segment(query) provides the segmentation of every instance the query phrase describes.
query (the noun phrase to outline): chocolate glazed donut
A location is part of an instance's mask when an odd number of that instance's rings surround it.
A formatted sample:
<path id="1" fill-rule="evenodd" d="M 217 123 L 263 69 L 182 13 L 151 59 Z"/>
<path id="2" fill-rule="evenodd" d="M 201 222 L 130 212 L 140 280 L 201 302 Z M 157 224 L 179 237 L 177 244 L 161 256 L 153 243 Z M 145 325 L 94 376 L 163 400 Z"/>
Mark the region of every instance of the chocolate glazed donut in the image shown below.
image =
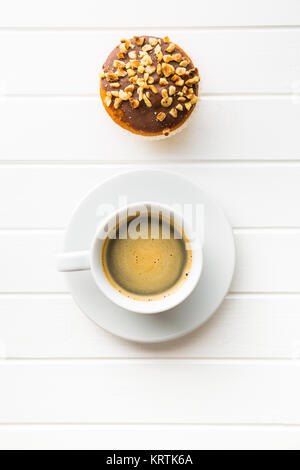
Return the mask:
<path id="1" fill-rule="evenodd" d="M 122 127 L 136 134 L 151 136 L 168 135 L 180 127 L 192 113 L 198 100 L 198 84 L 200 80 L 198 70 L 185 52 L 178 46 L 170 42 L 168 37 L 163 38 L 145 36 L 141 37 L 134 36 L 131 40 L 122 39 L 120 44 L 110 54 L 104 64 L 100 76 L 100 93 L 105 109 L 113 120 Z"/>

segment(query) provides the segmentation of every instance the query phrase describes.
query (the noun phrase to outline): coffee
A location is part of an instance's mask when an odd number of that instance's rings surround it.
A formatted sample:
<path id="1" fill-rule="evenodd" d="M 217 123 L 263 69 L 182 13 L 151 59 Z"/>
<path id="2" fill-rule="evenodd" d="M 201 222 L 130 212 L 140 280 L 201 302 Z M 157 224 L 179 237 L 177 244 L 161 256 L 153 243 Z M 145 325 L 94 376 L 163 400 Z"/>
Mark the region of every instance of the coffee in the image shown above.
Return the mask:
<path id="1" fill-rule="evenodd" d="M 137 216 L 126 219 L 118 225 L 113 238 L 108 237 L 104 243 L 101 256 L 104 272 L 111 285 L 121 293 L 132 299 L 149 301 L 163 298 L 174 292 L 188 277 L 192 263 L 192 253 L 189 242 L 183 231 L 177 228 L 172 220 L 157 216 L 144 215 L 138 214 Z"/>

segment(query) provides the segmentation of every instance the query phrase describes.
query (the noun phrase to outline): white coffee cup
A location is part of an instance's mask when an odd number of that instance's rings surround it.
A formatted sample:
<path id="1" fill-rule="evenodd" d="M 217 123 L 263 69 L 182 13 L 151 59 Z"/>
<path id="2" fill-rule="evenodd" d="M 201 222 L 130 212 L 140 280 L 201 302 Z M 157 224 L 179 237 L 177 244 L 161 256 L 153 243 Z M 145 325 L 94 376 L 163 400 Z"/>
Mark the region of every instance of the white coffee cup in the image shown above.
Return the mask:
<path id="1" fill-rule="evenodd" d="M 180 213 L 173 210 L 170 206 L 147 201 L 128 205 L 114 212 L 99 223 L 89 250 L 83 251 L 68 252 L 58 255 L 57 264 L 58 271 L 67 272 L 87 270 L 91 270 L 92 275 L 95 282 L 99 289 L 113 302 L 121 307 L 134 312 L 146 314 L 156 313 L 168 310 L 176 306 L 185 300 L 191 293 L 197 284 L 201 274 L 203 263 L 203 257 L 200 240 L 195 238 L 191 228 L 187 222 Z M 189 275 L 178 287 L 167 296 L 163 298 L 149 302 L 142 300 L 136 300 L 128 297 L 119 292 L 109 281 L 106 276 L 101 262 L 103 245 L 111 230 L 115 229 L 117 223 L 127 220 L 128 216 L 134 216 L 138 213 L 142 214 L 149 213 L 149 208 L 151 208 L 151 213 L 160 213 L 164 214 L 164 218 L 175 220 L 175 224 L 183 228 L 186 237 L 189 241 L 192 252 L 192 263 Z"/>

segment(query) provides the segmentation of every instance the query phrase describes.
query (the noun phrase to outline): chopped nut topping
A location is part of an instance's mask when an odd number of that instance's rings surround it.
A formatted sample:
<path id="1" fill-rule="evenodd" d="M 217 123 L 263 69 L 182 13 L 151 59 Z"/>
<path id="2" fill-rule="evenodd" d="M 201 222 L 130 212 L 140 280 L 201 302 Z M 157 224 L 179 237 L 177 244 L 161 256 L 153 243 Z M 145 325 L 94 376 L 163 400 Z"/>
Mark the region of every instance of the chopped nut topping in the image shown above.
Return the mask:
<path id="1" fill-rule="evenodd" d="M 180 104 L 177 104 L 176 109 L 180 111 L 183 111 L 183 107 L 182 104 L 178 103 Z"/>
<path id="2" fill-rule="evenodd" d="M 101 79 L 105 77 L 105 73 L 102 69 L 99 73 L 99 75 L 100 79 Z"/>
<path id="3" fill-rule="evenodd" d="M 164 98 L 161 100 L 161 104 L 163 107 L 167 107 L 171 106 L 171 105 L 173 101 L 174 100 L 170 97 L 166 98 Z"/>
<path id="4" fill-rule="evenodd" d="M 177 61 L 175 62 L 180 62 L 182 59 L 182 55 L 180 53 L 176 53 L 172 55 L 172 60 Z"/>
<path id="5" fill-rule="evenodd" d="M 152 107 L 152 104 L 148 97 L 145 95 L 144 94 L 143 99 L 147 107 Z"/>
<path id="6" fill-rule="evenodd" d="M 157 45 L 154 50 L 154 51 L 156 55 L 160 53 L 161 52 L 161 48 L 160 44 L 157 44 Z"/>
<path id="7" fill-rule="evenodd" d="M 162 74 L 161 73 L 162 67 L 160 63 L 158 63 L 157 68 L 156 70 L 158 75 Z"/>
<path id="8" fill-rule="evenodd" d="M 145 38 L 143 37 L 134 36 L 133 39 L 138 46 L 142 46 L 144 44 Z"/>
<path id="9" fill-rule="evenodd" d="M 200 81 L 200 77 L 196 75 L 197 76 L 195 76 L 192 78 L 187 80 L 185 83 L 187 86 L 191 86 L 199 82 Z"/>
<path id="10" fill-rule="evenodd" d="M 178 101 L 181 102 L 185 102 L 186 100 L 186 98 L 184 97 L 178 97 Z"/>
<path id="11" fill-rule="evenodd" d="M 113 65 L 115 68 L 123 70 L 121 69 L 124 69 L 126 67 L 126 63 L 122 61 L 118 60 L 114 60 Z"/>
<path id="12" fill-rule="evenodd" d="M 186 68 L 182 67 L 177 67 L 176 70 L 176 74 L 180 76 L 185 75 L 186 71 Z"/>
<path id="13" fill-rule="evenodd" d="M 198 98 L 195 94 L 191 99 L 190 102 L 192 105 L 197 103 L 198 102 Z"/>
<path id="14" fill-rule="evenodd" d="M 167 46 L 166 51 L 171 53 L 172 52 L 173 52 L 176 46 L 174 45 L 176 44 L 170 43 L 168 47 Z"/>
<path id="15" fill-rule="evenodd" d="M 133 69 L 134 68 L 138 68 L 140 65 L 141 64 L 139 60 L 131 60 L 130 63 Z"/>
<path id="16" fill-rule="evenodd" d="M 168 80 L 167 79 L 163 77 L 164 78 L 160 78 L 159 83 L 161 85 L 168 85 Z"/>
<path id="17" fill-rule="evenodd" d="M 161 121 L 161 122 L 165 119 L 166 115 L 165 113 L 161 112 L 159 114 L 158 112 L 157 119 L 157 120 Z"/>
<path id="18" fill-rule="evenodd" d="M 151 55 L 146 54 L 141 60 L 141 64 L 144 66 L 150 65 L 152 64 L 152 60 L 150 56 Z"/>
<path id="19" fill-rule="evenodd" d="M 134 89 L 134 85 L 128 85 L 125 89 L 124 91 L 128 93 L 133 93 Z"/>
<path id="20" fill-rule="evenodd" d="M 154 48 L 149 44 L 145 44 L 142 48 L 142 49 L 144 52 L 148 52 Z"/>
<path id="21" fill-rule="evenodd" d="M 185 103 L 184 105 L 188 111 L 191 109 L 192 105 L 189 101 L 188 103 Z"/>
<path id="22" fill-rule="evenodd" d="M 112 96 L 110 92 L 107 92 L 104 100 L 105 105 L 108 107 L 110 106 L 112 100 Z"/>
<path id="23" fill-rule="evenodd" d="M 143 89 L 142 87 L 138 87 L 137 91 L 139 100 L 140 102 L 143 98 Z"/>
<path id="24" fill-rule="evenodd" d="M 138 107 L 139 107 L 140 102 L 137 100 L 130 97 L 129 100 L 130 103 L 133 109 L 137 108 Z"/>
<path id="25" fill-rule="evenodd" d="M 118 82 L 114 82 L 109 85 L 114 88 L 119 88 L 120 87 L 120 83 Z"/>
<path id="26" fill-rule="evenodd" d="M 176 87 L 177 86 L 183 86 L 184 84 L 184 80 L 180 78 L 175 82 Z"/>
<path id="27" fill-rule="evenodd" d="M 172 85 L 169 87 L 169 94 L 170 96 L 174 95 L 176 91 L 176 87 Z"/>
<path id="28" fill-rule="evenodd" d="M 112 90 L 111 93 L 111 95 L 115 97 L 119 97 L 119 91 L 117 90 Z"/>
<path id="29" fill-rule="evenodd" d="M 162 89 L 161 92 L 162 97 L 164 98 L 168 98 L 168 93 L 167 89 Z"/>
<path id="30" fill-rule="evenodd" d="M 120 47 L 121 46 L 125 45 L 123 46 L 127 49 L 125 50 L 129 49 L 130 45 L 131 47 L 131 43 L 130 40 L 126 39 L 121 39 L 121 43 Z"/>
<path id="31" fill-rule="evenodd" d="M 115 73 L 111 71 L 108 71 L 105 76 L 106 76 L 106 79 L 110 82 L 117 81 L 118 79 L 118 75 Z"/>
<path id="32" fill-rule="evenodd" d="M 149 85 L 154 83 L 154 78 L 150 76 L 148 79 L 148 83 Z"/>
<path id="33" fill-rule="evenodd" d="M 124 54 L 128 54 L 127 53 L 128 46 L 127 48 L 125 43 L 121 43 L 119 47 L 119 49 L 120 53 Z"/>
<path id="34" fill-rule="evenodd" d="M 163 131 L 163 135 L 168 136 L 170 133 L 170 129 L 164 129 Z"/>
<path id="35" fill-rule="evenodd" d="M 173 82 L 177 81 L 180 77 L 176 74 L 174 74 L 171 78 L 171 79 Z"/>
<path id="36" fill-rule="evenodd" d="M 175 118 L 177 118 L 178 114 L 178 111 L 174 108 L 172 108 L 170 112 L 169 110 L 169 114 L 170 114 Z"/>
<path id="37" fill-rule="evenodd" d="M 136 76 L 138 75 L 135 75 L 133 76 L 129 79 L 131 82 L 132 83 L 135 85 L 137 84 L 138 77 Z"/>
<path id="38" fill-rule="evenodd" d="M 158 40 L 157 38 L 151 38 L 153 37 L 149 38 L 149 44 L 154 47 L 155 46 L 157 45 L 159 41 Z"/>
<path id="39" fill-rule="evenodd" d="M 187 67 L 187 66 L 189 62 L 186 60 L 182 60 L 184 61 L 181 61 L 179 65 L 182 67 Z"/>
<path id="40" fill-rule="evenodd" d="M 130 96 L 130 94 L 122 90 L 120 90 L 119 93 L 119 98 L 124 101 L 125 101 L 129 100 Z"/>
<path id="41" fill-rule="evenodd" d="M 128 69 L 127 73 L 128 75 L 128 77 L 132 77 L 136 75 L 136 72 L 131 69 Z"/>
<path id="42" fill-rule="evenodd" d="M 118 109 L 122 101 L 120 98 L 115 98 L 114 103 L 114 108 L 117 109 Z"/>
<path id="43" fill-rule="evenodd" d="M 170 75 L 174 74 L 175 70 L 173 66 L 170 64 L 164 63 L 163 62 L 162 67 L 163 75 L 164 73 L 165 77 L 169 77 Z"/>
<path id="44" fill-rule="evenodd" d="M 144 66 L 140 65 L 137 70 L 139 72 L 137 73 L 143 74 L 145 70 Z"/>
<path id="45" fill-rule="evenodd" d="M 156 71 L 156 67 L 152 65 L 148 65 L 146 68 L 146 72 L 149 74 L 151 74 L 155 72 Z"/>
<path id="46" fill-rule="evenodd" d="M 157 87 L 156 89 L 155 85 L 150 85 L 150 89 L 153 93 L 157 94 L 158 92 Z"/>
<path id="47" fill-rule="evenodd" d="M 169 62 L 173 61 L 174 60 L 172 56 L 170 55 L 163 55 L 163 58 L 164 62 L 168 63 Z"/>
<path id="48" fill-rule="evenodd" d="M 128 54 L 129 58 L 132 59 L 136 59 L 137 57 L 137 55 L 135 51 L 130 51 Z"/>
<path id="49" fill-rule="evenodd" d="M 167 36 L 166 36 L 163 38 L 165 43 L 169 43 L 170 41 L 169 37 Z"/>

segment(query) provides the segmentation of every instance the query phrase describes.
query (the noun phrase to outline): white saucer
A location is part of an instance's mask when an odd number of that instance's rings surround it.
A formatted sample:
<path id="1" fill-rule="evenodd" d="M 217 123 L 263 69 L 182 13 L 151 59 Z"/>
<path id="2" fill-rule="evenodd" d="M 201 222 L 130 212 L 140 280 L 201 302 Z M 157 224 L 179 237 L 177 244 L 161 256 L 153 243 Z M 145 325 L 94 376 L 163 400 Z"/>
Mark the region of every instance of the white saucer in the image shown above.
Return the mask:
<path id="1" fill-rule="evenodd" d="M 89 271 L 71 272 L 65 274 L 70 291 L 74 299 L 83 312 L 101 327 L 120 337 L 137 342 L 162 342 L 180 337 L 194 330 L 205 322 L 218 308 L 229 288 L 232 279 L 235 263 L 235 251 L 232 230 L 221 208 L 195 184 L 177 174 L 158 170 L 138 170 L 120 174 L 102 183 L 92 190 L 79 204 L 72 216 L 66 232 L 64 247 L 65 251 L 88 249 L 99 219 L 96 215 L 99 205 L 105 203 L 112 204 L 117 207 L 119 195 L 126 195 L 128 204 L 144 200 L 156 201 L 164 204 L 185 203 L 203 203 L 205 212 L 204 243 L 203 247 L 204 265 L 199 283 L 188 299 L 174 309 L 157 314 L 145 315 L 125 310 L 111 302 L 98 290 Z"/>

